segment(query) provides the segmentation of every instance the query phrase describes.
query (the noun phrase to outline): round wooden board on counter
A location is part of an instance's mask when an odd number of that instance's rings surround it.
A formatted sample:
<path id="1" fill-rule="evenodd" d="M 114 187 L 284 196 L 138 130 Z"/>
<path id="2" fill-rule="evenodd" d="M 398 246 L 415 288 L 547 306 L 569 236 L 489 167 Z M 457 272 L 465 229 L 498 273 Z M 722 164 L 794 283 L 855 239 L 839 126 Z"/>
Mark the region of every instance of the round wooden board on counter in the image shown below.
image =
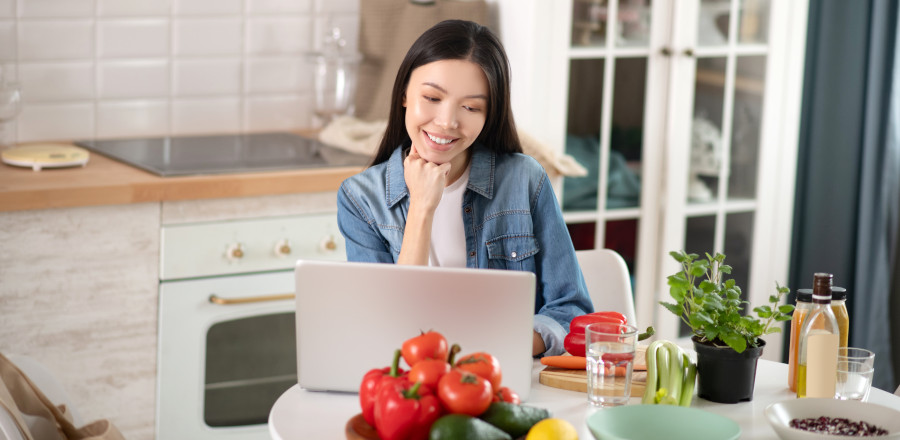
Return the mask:
<path id="1" fill-rule="evenodd" d="M 347 440 L 379 440 L 379 437 L 374 427 L 368 424 L 361 413 L 351 418 L 347 423 L 345 429 Z"/>

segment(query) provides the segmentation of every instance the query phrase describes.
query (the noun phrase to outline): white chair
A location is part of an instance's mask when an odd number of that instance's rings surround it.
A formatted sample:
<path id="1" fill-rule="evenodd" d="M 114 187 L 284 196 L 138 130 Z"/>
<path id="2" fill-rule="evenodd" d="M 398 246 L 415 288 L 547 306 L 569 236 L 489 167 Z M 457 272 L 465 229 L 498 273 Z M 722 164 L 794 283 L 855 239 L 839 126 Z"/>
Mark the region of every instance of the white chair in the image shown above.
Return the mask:
<path id="1" fill-rule="evenodd" d="M 584 277 L 595 311 L 610 310 L 618 311 L 624 314 L 628 320 L 628 323 L 633 325 L 636 321 L 635 310 L 631 281 L 627 266 L 623 258 L 616 251 L 609 249 L 595 249 L 589 250 L 575 251 Z"/>

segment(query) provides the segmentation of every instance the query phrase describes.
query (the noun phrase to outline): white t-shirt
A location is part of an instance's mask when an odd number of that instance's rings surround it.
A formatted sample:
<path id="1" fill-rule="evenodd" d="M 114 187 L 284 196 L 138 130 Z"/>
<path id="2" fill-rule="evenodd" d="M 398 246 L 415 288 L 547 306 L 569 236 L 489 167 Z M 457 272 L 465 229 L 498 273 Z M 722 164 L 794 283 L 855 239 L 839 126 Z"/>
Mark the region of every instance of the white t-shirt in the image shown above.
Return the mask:
<path id="1" fill-rule="evenodd" d="M 453 183 L 445 188 L 440 202 L 434 213 L 431 236 L 431 245 L 429 253 L 429 265 L 444 267 L 466 267 L 467 256 L 465 242 L 465 233 L 462 214 L 462 200 L 469 178 L 469 167 L 467 167 L 463 174 Z"/>

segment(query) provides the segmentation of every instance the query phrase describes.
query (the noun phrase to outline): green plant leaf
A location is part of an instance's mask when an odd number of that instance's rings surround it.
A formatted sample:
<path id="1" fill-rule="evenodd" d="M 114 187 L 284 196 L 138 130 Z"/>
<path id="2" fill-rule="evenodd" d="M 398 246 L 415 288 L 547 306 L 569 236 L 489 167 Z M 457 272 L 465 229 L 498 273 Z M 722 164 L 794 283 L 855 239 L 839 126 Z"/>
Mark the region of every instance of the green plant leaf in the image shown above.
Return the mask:
<path id="1" fill-rule="evenodd" d="M 789 304 L 783 304 L 785 305 L 781 305 L 778 307 L 778 311 L 783 314 L 787 314 L 792 313 L 793 309 L 794 311 L 794 306 Z"/>
<path id="2" fill-rule="evenodd" d="M 731 274 L 732 272 L 732 268 L 730 265 L 726 265 L 724 264 L 719 267 L 719 271 L 726 274 Z"/>
<path id="3" fill-rule="evenodd" d="M 681 252 L 670 251 L 669 254 L 672 258 L 676 260 L 677 262 L 682 263 L 684 262 L 685 258 L 684 254 Z"/>
<path id="4" fill-rule="evenodd" d="M 669 311 L 677 316 L 681 316 L 684 312 L 684 307 L 680 304 L 671 304 L 673 303 L 660 302 L 661 305 L 665 307 Z"/>
<path id="5" fill-rule="evenodd" d="M 700 277 L 706 274 L 708 270 L 708 262 L 702 260 L 698 260 L 691 263 L 690 270 L 690 274 L 695 277 Z"/>
<path id="6" fill-rule="evenodd" d="M 727 332 L 719 335 L 720 339 L 722 339 L 726 344 L 737 352 L 741 353 L 745 350 L 747 346 L 747 342 L 745 338 L 741 335 L 736 332 Z"/>
<path id="7" fill-rule="evenodd" d="M 700 282 L 699 287 L 704 293 L 708 293 L 712 292 L 716 290 L 717 286 L 716 284 L 707 280 L 704 280 Z"/>

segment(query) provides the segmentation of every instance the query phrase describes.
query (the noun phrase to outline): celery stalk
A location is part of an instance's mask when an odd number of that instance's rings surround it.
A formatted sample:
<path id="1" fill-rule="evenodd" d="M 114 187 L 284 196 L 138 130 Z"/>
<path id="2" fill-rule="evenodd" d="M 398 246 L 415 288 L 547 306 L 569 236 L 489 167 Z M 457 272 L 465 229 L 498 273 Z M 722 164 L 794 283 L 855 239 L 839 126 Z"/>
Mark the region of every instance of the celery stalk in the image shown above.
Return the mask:
<path id="1" fill-rule="evenodd" d="M 680 347 L 670 341 L 665 341 L 664 346 L 668 352 L 668 370 L 663 374 L 668 374 L 668 395 L 666 401 L 662 403 L 675 405 L 679 405 L 684 377 L 684 368 L 682 360 L 683 353 Z"/>
<path id="2" fill-rule="evenodd" d="M 670 366 L 669 351 L 666 347 L 664 341 L 663 345 L 658 348 L 656 354 L 658 383 L 657 392 L 661 392 L 662 396 L 669 396 L 671 387 L 669 370 Z M 662 399 L 657 399 L 657 403 L 661 403 L 664 398 Z"/>
<path id="3" fill-rule="evenodd" d="M 682 392 L 680 399 L 680 406 L 688 407 L 691 405 L 697 370 L 696 365 L 686 353 L 683 354 L 685 369 L 685 377 Z"/>
<path id="4" fill-rule="evenodd" d="M 658 381 L 658 375 L 656 362 L 658 349 L 662 343 L 659 341 L 653 341 L 648 347 L 645 355 L 647 366 L 647 375 L 646 386 L 641 403 L 646 404 L 653 404 L 656 396 Z"/>

